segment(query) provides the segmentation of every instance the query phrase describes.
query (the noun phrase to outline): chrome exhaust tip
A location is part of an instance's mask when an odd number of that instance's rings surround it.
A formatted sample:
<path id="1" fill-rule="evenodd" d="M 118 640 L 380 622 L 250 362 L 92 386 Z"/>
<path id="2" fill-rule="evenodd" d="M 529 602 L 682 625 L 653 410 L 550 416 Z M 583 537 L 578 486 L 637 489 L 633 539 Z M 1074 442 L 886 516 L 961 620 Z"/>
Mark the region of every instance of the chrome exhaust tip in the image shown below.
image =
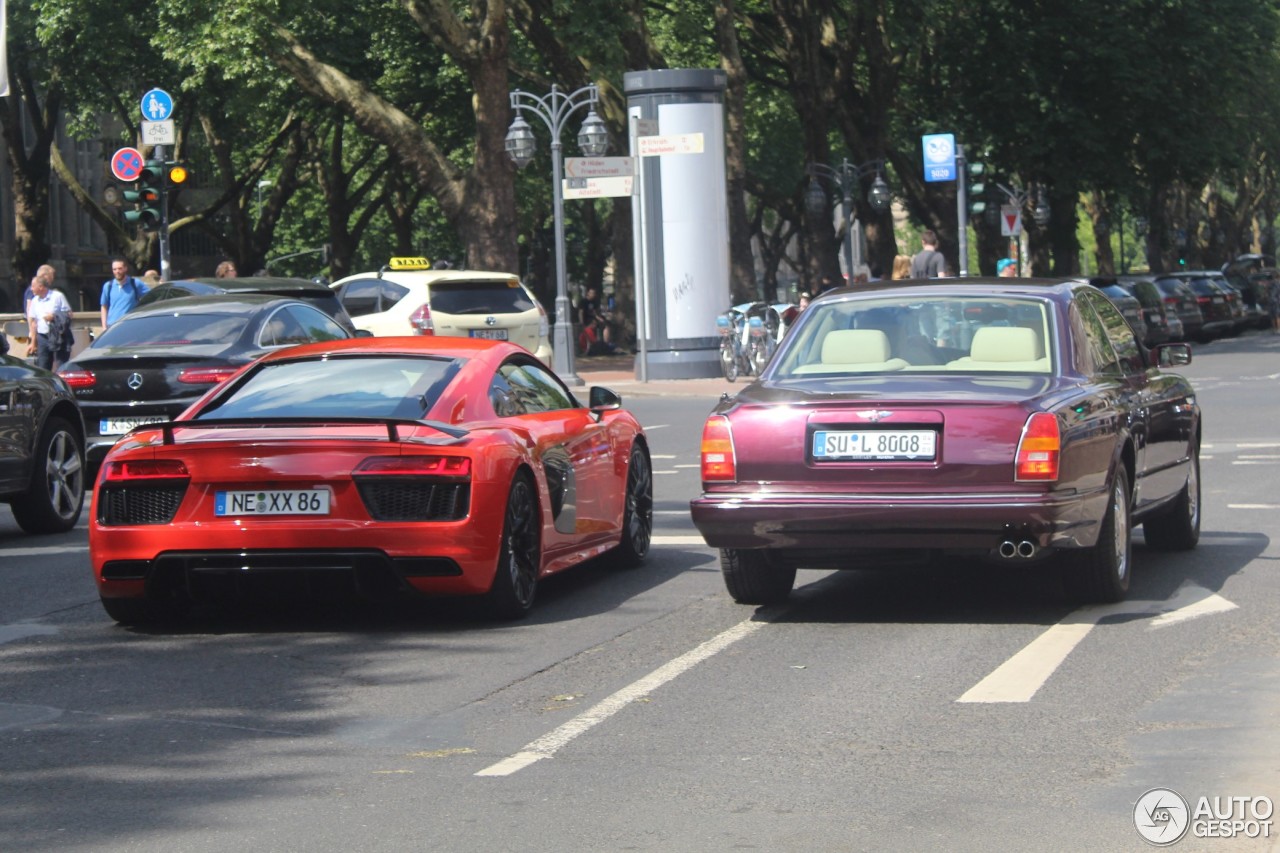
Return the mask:
<path id="1" fill-rule="evenodd" d="M 1017 544 L 1017 556 L 1024 559 L 1029 559 L 1035 556 L 1038 550 L 1036 543 L 1030 540 L 1023 540 Z"/>
<path id="2" fill-rule="evenodd" d="M 1001 558 L 1011 559 L 1018 555 L 1018 546 L 1011 540 L 1003 540 L 998 547 L 998 553 Z"/>

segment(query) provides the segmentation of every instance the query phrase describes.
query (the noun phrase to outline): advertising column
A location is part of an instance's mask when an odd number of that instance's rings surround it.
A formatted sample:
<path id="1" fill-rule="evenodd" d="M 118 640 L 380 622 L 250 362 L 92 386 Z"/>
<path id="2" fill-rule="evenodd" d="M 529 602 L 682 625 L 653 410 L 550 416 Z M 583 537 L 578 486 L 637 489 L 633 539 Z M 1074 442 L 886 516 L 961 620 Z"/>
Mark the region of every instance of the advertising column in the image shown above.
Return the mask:
<path id="1" fill-rule="evenodd" d="M 729 241 L 725 175 L 723 95 L 727 79 L 722 71 L 699 69 L 666 69 L 626 73 L 624 79 L 630 122 L 641 131 L 634 134 L 632 156 L 637 158 L 637 194 L 633 206 L 633 227 L 636 235 L 638 332 L 642 337 L 636 375 L 644 379 L 671 379 L 719 376 L 717 316 L 729 307 Z"/>

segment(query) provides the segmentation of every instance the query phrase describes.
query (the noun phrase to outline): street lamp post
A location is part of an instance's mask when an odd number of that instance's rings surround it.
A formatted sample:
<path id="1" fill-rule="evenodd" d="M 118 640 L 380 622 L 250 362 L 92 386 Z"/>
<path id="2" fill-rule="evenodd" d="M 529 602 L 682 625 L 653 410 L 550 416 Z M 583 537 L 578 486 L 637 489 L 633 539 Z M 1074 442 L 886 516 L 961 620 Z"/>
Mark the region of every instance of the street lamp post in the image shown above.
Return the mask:
<path id="1" fill-rule="evenodd" d="M 536 145 L 532 129 L 524 118 L 524 113 L 531 113 L 541 119 L 550 132 L 553 185 L 553 209 L 557 286 L 553 332 L 553 369 L 567 384 L 579 386 L 585 383 L 576 375 L 570 301 L 568 297 L 563 216 L 562 157 L 560 137 L 566 121 L 572 113 L 583 106 L 591 107 L 578 135 L 578 145 L 587 157 L 603 156 L 608 146 L 608 131 L 594 109 L 599 99 L 597 86 L 590 84 L 568 94 L 562 93 L 555 84 L 548 95 L 540 97 L 518 90 L 510 92 L 510 104 L 516 114 L 507 134 L 505 144 L 508 155 L 518 168 L 524 168 L 533 158 Z"/>
<path id="2" fill-rule="evenodd" d="M 806 173 L 811 179 L 805 194 L 805 205 L 811 213 L 818 214 L 827 209 L 827 196 L 817 178 L 823 178 L 838 186 L 842 196 L 841 207 L 843 222 L 843 252 L 845 259 L 845 267 L 850 283 L 854 277 L 852 242 L 852 204 L 853 192 L 862 178 L 874 171 L 875 177 L 867 197 L 868 204 L 878 212 L 888 207 L 892 196 L 883 176 L 884 160 L 874 160 L 858 165 L 852 164 L 844 158 L 838 168 L 819 163 L 806 164 Z"/>
<path id="3" fill-rule="evenodd" d="M 268 179 L 261 179 L 257 182 L 256 191 L 256 204 L 259 217 L 261 216 L 262 210 L 262 191 L 265 187 L 269 187 L 273 185 L 272 181 Z"/>

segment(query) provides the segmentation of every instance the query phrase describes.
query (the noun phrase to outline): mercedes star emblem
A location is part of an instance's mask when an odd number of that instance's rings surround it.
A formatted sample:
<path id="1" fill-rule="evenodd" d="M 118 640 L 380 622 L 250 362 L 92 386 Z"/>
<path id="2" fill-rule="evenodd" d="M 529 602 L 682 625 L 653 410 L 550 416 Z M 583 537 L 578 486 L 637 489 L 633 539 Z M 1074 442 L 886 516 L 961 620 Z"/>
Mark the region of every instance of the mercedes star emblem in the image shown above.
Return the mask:
<path id="1" fill-rule="evenodd" d="M 143 383 L 143 378 L 140 373 L 135 372 L 130 374 L 126 381 L 129 388 L 136 391 L 136 390 L 140 389 Z"/>
<path id="2" fill-rule="evenodd" d="M 496 317 L 492 316 L 487 316 L 484 323 L 488 326 L 492 326 L 496 325 L 497 321 Z"/>

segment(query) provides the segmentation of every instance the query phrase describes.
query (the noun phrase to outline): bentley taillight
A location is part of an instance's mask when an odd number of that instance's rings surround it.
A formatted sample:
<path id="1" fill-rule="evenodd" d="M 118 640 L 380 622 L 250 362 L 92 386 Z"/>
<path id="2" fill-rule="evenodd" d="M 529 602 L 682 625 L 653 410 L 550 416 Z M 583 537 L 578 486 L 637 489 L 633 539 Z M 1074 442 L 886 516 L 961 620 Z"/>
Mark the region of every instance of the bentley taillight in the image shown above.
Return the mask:
<path id="1" fill-rule="evenodd" d="M 414 311 L 410 318 L 410 323 L 412 330 L 412 334 L 419 335 L 434 335 L 434 326 L 429 305 L 424 303 Z"/>
<path id="2" fill-rule="evenodd" d="M 1041 412 L 1032 414 L 1024 426 L 1016 454 L 1015 481 L 1056 481 L 1058 477 L 1061 442 L 1058 421 L 1054 414 Z"/>
<path id="3" fill-rule="evenodd" d="M 728 419 L 722 415 L 713 415 L 708 418 L 704 425 L 701 442 L 701 478 L 704 482 L 715 481 L 736 481 L 736 461 L 732 438 L 732 433 Z"/>

